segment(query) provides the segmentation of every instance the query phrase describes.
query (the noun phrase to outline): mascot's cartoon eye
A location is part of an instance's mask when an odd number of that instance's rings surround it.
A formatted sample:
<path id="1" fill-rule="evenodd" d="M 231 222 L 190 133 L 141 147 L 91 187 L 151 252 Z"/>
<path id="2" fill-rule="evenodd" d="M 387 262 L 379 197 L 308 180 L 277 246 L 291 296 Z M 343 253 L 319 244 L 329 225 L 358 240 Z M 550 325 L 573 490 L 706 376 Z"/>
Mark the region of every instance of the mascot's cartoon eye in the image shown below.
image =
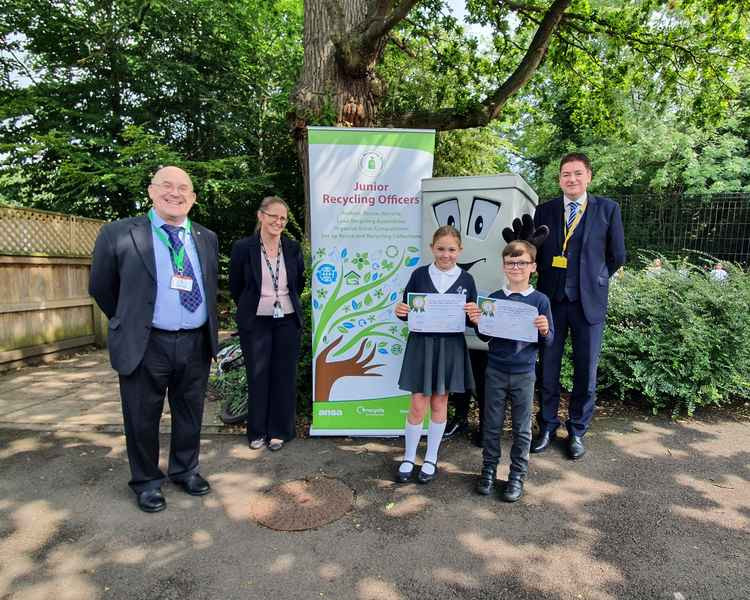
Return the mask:
<path id="1" fill-rule="evenodd" d="M 491 229 L 493 224 L 499 213 L 501 203 L 499 202 L 478 197 L 474 197 L 473 201 L 466 233 L 469 236 L 482 240 L 486 239 L 488 234 Z"/>
<path id="2" fill-rule="evenodd" d="M 436 220 L 439 226 L 446 225 L 452 226 L 460 231 L 461 227 L 460 210 L 458 201 L 455 197 L 435 204 L 434 203 L 433 208 Z"/>

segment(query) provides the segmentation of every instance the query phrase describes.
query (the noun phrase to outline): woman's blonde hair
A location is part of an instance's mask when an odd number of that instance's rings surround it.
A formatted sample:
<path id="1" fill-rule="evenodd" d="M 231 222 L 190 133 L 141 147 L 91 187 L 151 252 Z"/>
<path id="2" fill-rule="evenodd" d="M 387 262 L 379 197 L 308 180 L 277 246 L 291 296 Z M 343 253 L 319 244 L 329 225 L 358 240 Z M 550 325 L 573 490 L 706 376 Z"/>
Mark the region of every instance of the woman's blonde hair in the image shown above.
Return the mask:
<path id="1" fill-rule="evenodd" d="M 258 209 L 259 212 L 266 212 L 269 207 L 275 204 L 279 204 L 285 207 L 285 208 L 289 214 L 289 206 L 281 197 L 277 196 L 266 196 L 261 202 Z M 256 223 L 255 231 L 258 232 L 260 229 L 260 220 L 258 219 Z"/>

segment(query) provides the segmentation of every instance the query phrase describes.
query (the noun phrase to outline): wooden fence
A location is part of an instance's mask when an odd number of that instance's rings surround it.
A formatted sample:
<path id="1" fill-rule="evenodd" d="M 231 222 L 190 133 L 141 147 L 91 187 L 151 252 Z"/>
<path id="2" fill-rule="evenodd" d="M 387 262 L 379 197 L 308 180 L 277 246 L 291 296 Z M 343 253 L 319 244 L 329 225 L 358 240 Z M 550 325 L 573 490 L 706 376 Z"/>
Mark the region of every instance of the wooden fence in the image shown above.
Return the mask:
<path id="1" fill-rule="evenodd" d="M 88 295 L 88 283 L 93 246 L 99 229 L 104 222 L 61 214 L 0 205 L 0 370 L 18 365 L 25 359 L 95 343 L 104 344 L 106 335 L 106 320 Z"/>

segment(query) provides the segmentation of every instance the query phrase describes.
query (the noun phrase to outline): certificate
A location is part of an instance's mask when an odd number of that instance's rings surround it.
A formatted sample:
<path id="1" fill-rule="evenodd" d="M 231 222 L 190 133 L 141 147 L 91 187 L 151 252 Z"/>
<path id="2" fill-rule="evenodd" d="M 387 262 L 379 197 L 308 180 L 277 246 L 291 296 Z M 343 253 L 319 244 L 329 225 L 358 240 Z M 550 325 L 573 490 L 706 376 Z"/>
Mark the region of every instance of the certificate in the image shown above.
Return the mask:
<path id="1" fill-rule="evenodd" d="M 477 302 L 481 312 L 478 327 L 479 333 L 493 337 L 530 342 L 538 342 L 539 332 L 533 322 L 538 315 L 538 310 L 534 307 L 519 301 L 507 300 L 479 296 Z"/>
<path id="2" fill-rule="evenodd" d="M 463 333 L 465 329 L 465 316 L 464 307 L 467 301 L 465 294 L 413 293 L 408 293 L 407 302 L 409 306 L 408 325 L 410 331 L 428 333 Z"/>

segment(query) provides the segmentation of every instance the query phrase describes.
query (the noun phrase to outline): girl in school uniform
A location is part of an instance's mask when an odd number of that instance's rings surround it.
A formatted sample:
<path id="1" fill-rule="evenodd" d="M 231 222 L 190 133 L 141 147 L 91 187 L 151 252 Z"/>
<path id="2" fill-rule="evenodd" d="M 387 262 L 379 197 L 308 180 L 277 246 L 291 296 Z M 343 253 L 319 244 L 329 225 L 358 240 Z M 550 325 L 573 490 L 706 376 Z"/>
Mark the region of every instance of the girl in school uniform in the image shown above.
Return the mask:
<path id="1" fill-rule="evenodd" d="M 446 425 L 448 394 L 454 392 L 464 392 L 475 388 L 466 341 L 463 333 L 425 333 L 409 332 L 398 387 L 412 393 L 410 406 L 405 425 L 405 452 L 396 474 L 396 481 L 403 484 L 412 478 L 416 469 L 416 452 L 422 432 L 422 425 L 428 406 L 431 411 L 425 458 L 417 476 L 418 483 L 428 483 L 436 477 L 438 451 Z M 467 315 L 476 305 L 476 287 L 473 277 L 456 264 L 462 246 L 460 233 L 453 226 L 445 225 L 435 231 L 430 246 L 435 260 L 432 264 L 415 269 L 404 291 L 402 302 L 395 306 L 395 315 L 402 320 L 407 320 L 410 308 L 406 301 L 409 293 L 444 293 L 463 294 L 467 297 L 464 309 Z"/>

